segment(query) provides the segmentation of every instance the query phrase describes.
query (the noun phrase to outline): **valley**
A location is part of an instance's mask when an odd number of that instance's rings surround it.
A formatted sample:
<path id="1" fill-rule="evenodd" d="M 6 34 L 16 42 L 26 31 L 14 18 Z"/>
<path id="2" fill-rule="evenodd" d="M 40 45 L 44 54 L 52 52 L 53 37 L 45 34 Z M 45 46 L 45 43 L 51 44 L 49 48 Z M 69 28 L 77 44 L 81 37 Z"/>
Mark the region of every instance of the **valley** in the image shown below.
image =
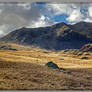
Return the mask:
<path id="1" fill-rule="evenodd" d="M 92 72 L 91 74 L 92 68 L 92 58 L 85 59 L 81 59 L 82 56 L 83 58 L 85 54 L 78 56 L 71 54 L 69 54 L 73 52 L 73 50 L 69 51 L 61 50 L 62 51 L 49 50 L 41 49 L 38 47 L 25 46 L 13 43 L 1 43 L 0 46 L 1 47 L 0 50 L 0 89 L 5 90 L 5 89 L 9 90 L 11 89 L 16 90 L 26 90 L 30 89 L 37 90 L 41 89 L 42 90 L 73 90 L 77 89 L 77 90 L 81 89 L 82 90 L 86 89 L 87 90 L 91 90 L 92 88 Z M 49 61 L 53 61 L 56 64 L 61 68 L 65 69 L 66 70 L 61 70 L 50 68 L 44 65 Z M 85 52 L 89 54 L 89 57 L 91 57 L 92 53 L 90 52 Z M 3 47 L 5 48 L 2 48 Z"/>
<path id="2" fill-rule="evenodd" d="M 92 53 L 90 53 L 90 55 L 85 55 L 85 53 L 79 57 L 75 55 L 69 53 L 69 51 L 65 52 L 63 50 L 59 51 L 53 51 L 55 50 L 50 51 L 43 49 L 38 48 L 34 47 L 36 48 L 33 47 L 33 48 L 29 46 L 30 47 L 26 46 L 20 49 L 20 47 L 22 47 L 22 45 L 12 44 L 11 43 L 9 44 L 13 46 L 14 49 L 14 45 L 16 49 L 16 45 L 18 50 L 17 51 L 9 50 L 0 50 L 0 59 L 5 61 L 14 62 L 23 62 L 34 63 L 42 65 L 45 65 L 47 62 L 52 61 L 58 65 L 59 67 L 68 68 L 92 68 L 92 61 L 91 63 L 92 59 L 91 57 L 92 55 Z M 87 56 L 90 58 L 86 59 L 82 59 L 80 58 L 84 57 Z M 4 46 L 6 45 L 5 43 Z"/>

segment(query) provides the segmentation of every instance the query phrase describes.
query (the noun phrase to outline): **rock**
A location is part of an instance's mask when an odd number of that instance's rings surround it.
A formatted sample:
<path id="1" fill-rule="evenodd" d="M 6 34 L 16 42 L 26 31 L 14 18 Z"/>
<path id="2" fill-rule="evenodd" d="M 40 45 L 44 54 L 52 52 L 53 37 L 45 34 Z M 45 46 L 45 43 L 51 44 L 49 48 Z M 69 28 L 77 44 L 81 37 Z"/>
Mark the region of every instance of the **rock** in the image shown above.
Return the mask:
<path id="1" fill-rule="evenodd" d="M 78 51 L 77 56 L 79 56 L 83 55 L 83 52 L 79 52 Z"/>
<path id="2" fill-rule="evenodd" d="M 69 50 L 70 49 L 66 49 L 65 51 L 64 49 L 64 52 L 68 52 Z"/>
<path id="3" fill-rule="evenodd" d="M 17 51 L 17 49 L 11 48 L 8 49 L 10 50 Z"/>
<path id="4" fill-rule="evenodd" d="M 88 53 L 84 54 L 87 55 L 91 55 Z"/>
<path id="5" fill-rule="evenodd" d="M 64 58 L 59 58 L 59 60 L 64 60 Z"/>
<path id="6" fill-rule="evenodd" d="M 71 74 L 71 72 L 67 72 L 67 74 Z"/>
<path id="7" fill-rule="evenodd" d="M 65 69 L 63 68 L 59 68 L 60 70 L 65 71 Z"/>
<path id="8" fill-rule="evenodd" d="M 2 45 L 0 47 L 1 50 L 8 50 L 17 51 L 17 49 L 10 47 L 12 46 L 6 45 L 8 46 Z"/>
<path id="9" fill-rule="evenodd" d="M 47 63 L 46 62 L 45 66 L 50 67 L 54 69 L 59 69 L 58 65 L 56 64 L 51 61 Z"/>
<path id="10" fill-rule="evenodd" d="M 80 51 L 85 52 L 92 52 L 92 44 L 87 44 L 83 46 L 82 47 L 80 50 Z"/>
<path id="11" fill-rule="evenodd" d="M 88 59 L 88 57 L 83 57 L 80 59 Z"/>

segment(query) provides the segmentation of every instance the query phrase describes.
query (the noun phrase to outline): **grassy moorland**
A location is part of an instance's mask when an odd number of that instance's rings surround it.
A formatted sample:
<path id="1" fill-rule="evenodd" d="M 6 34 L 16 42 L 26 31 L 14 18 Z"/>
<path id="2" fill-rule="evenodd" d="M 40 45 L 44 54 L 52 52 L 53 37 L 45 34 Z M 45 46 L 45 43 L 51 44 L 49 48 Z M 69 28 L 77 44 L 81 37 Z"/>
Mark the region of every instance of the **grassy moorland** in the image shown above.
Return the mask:
<path id="1" fill-rule="evenodd" d="M 30 63 L 34 63 L 38 64 L 43 65 L 50 61 L 52 61 L 57 64 L 58 64 L 59 67 L 68 68 L 92 68 L 92 61 L 91 63 L 92 59 L 92 53 L 88 53 L 88 56 L 86 52 L 86 55 L 85 53 L 79 56 L 76 56 L 71 53 L 74 51 L 63 52 L 65 51 L 51 51 L 43 50 L 39 48 L 36 48 L 25 46 L 14 44 L 8 43 L 7 47 L 12 46 L 10 47 L 16 49 L 16 51 L 10 50 L 1 49 L 0 52 L 0 59 L 4 61 L 15 62 L 23 62 Z M 87 59 L 82 59 L 80 58 L 84 57 L 86 56 L 89 58 Z M 5 46 L 7 45 L 5 44 L 4 44 Z"/>
<path id="2" fill-rule="evenodd" d="M 14 44 L 9 43 L 5 44 L 5 43 L 0 45 L 1 46 L 5 47 L 3 50 L 3 47 L 0 51 L 0 89 L 38 89 L 59 89 L 92 89 L 92 57 L 91 59 L 92 54 L 91 53 L 87 54 L 84 53 L 83 55 L 79 56 L 74 56 L 73 54 L 69 54 L 73 52 L 72 51 L 65 53 L 64 51 L 60 51 L 56 52 L 57 51 L 51 51 L 43 50 L 39 48 L 36 48 L 25 46 Z M 51 61 L 52 61 L 62 68 L 65 68 L 65 70 L 61 70 L 49 68 L 44 65 L 48 62 Z M 10 47 L 8 48 L 13 48 L 17 50 L 8 50 L 6 46 Z M 88 59 L 80 59 L 83 57 L 87 55 L 88 57 Z"/>

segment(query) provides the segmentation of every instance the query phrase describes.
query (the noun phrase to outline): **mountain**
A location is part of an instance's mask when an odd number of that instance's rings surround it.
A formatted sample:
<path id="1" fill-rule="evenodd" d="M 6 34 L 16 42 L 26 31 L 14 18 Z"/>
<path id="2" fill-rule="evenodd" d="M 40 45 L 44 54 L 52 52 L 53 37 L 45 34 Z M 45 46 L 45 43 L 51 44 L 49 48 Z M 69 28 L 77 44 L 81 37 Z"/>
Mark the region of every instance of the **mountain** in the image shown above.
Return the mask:
<path id="1" fill-rule="evenodd" d="M 90 43 L 92 39 L 87 37 L 87 35 L 85 35 L 86 33 L 84 35 L 84 31 L 81 29 L 85 29 L 85 33 L 88 28 L 88 26 L 84 26 L 85 23 L 81 23 L 81 26 L 79 22 L 79 24 L 72 25 L 68 25 L 63 22 L 61 23 L 59 23 L 48 27 L 32 28 L 25 28 L 25 27 L 18 29 L 14 31 L 13 31 L 7 35 L 0 39 L 0 41 L 11 42 L 22 44 L 28 45 L 39 46 L 40 48 L 51 49 L 59 50 L 64 49 L 78 49 L 85 44 Z"/>
<path id="2" fill-rule="evenodd" d="M 73 25 L 70 25 L 71 29 L 74 30 L 74 31 L 87 36 L 88 38 L 92 38 L 92 23 L 86 22 L 80 22 Z"/>

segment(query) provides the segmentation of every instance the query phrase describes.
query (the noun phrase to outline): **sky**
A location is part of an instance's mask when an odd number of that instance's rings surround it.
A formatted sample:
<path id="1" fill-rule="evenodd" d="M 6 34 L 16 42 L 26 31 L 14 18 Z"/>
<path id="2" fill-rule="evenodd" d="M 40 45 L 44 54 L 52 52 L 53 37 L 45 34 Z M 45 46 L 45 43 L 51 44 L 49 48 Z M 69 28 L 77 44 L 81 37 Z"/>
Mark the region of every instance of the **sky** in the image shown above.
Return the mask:
<path id="1" fill-rule="evenodd" d="M 67 3 L 61 4 L 45 3 L 0 3 L 0 37 L 4 36 L 5 35 L 10 32 L 23 27 L 32 28 L 39 27 L 43 27 L 52 25 L 56 23 L 63 22 L 67 23 L 68 24 L 73 24 L 77 23 L 81 21 L 88 22 L 92 22 L 92 4 L 90 3 L 75 3 L 77 4 L 72 3 L 68 4 L 70 3 L 65 4 Z"/>

